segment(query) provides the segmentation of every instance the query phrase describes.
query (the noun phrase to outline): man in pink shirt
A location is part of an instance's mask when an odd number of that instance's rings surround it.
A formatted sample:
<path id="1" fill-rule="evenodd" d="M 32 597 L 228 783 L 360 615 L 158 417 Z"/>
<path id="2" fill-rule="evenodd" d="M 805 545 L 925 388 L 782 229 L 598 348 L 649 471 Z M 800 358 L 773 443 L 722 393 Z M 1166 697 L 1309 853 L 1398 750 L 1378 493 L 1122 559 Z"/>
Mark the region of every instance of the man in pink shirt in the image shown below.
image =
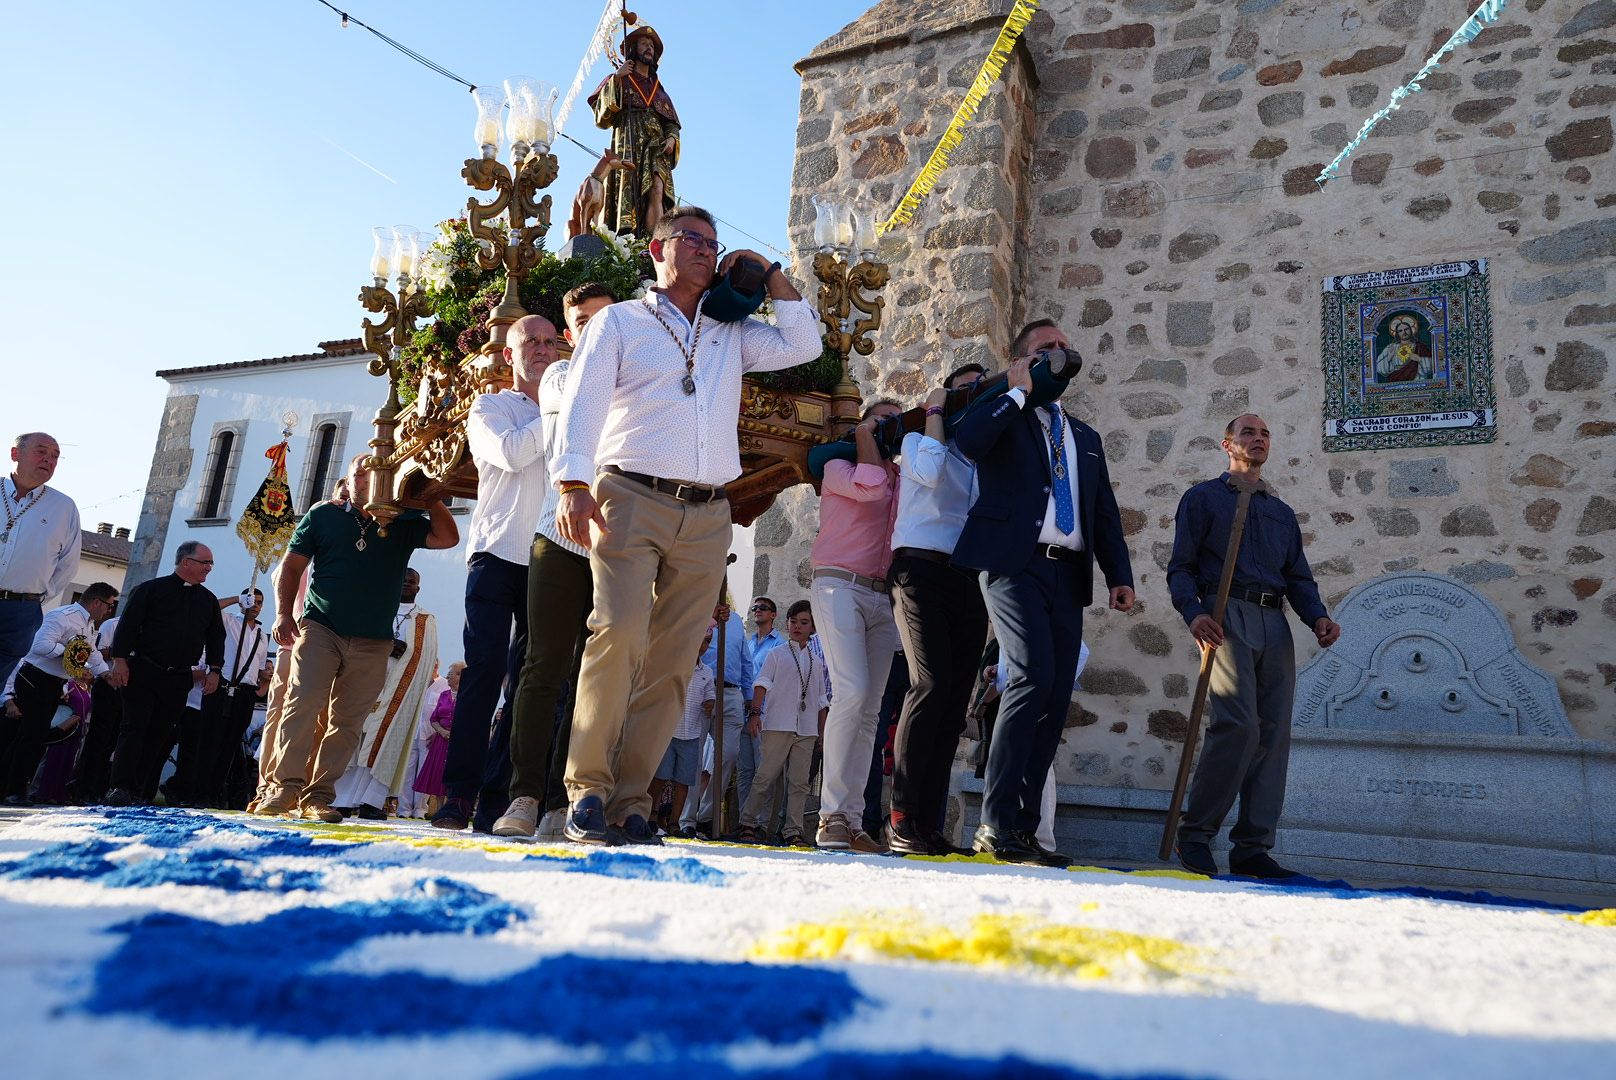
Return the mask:
<path id="1" fill-rule="evenodd" d="M 882 400 L 870 406 L 854 432 L 857 461 L 836 460 L 827 464 L 821 490 L 819 531 L 812 548 L 813 608 L 834 694 L 823 736 L 822 788 L 816 845 L 824 849 L 881 854 L 887 847 L 860 828 L 880 702 L 899 641 L 885 580 L 891 559 L 891 538 L 898 505 L 898 469 L 882 457 L 873 432 L 882 419 L 900 413 L 897 403 Z"/>

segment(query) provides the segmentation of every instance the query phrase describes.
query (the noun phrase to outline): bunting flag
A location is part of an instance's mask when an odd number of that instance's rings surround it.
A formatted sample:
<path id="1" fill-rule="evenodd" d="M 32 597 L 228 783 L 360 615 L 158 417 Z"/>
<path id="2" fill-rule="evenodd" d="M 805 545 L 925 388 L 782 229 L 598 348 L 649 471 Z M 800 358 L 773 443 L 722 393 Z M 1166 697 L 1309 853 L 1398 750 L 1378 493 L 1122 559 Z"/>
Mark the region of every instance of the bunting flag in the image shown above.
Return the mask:
<path id="1" fill-rule="evenodd" d="M 877 225 L 878 236 L 910 222 L 916 209 L 933 188 L 944 169 L 948 167 L 950 155 L 962 139 L 964 126 L 974 118 L 982 101 L 999 77 L 1017 41 L 1037 11 L 1039 0 L 1018 0 L 1008 15 L 991 50 L 983 62 L 973 83 L 932 153 L 890 217 Z"/>
<path id="2" fill-rule="evenodd" d="M 1364 141 L 1376 125 L 1400 107 L 1403 99 L 1412 93 L 1421 91 L 1420 82 L 1435 70 L 1444 56 L 1479 35 L 1485 23 L 1497 20 L 1509 0 L 1482 0 L 1481 4 L 1459 29 L 1434 53 L 1408 82 L 1392 91 L 1387 104 L 1366 121 L 1356 135 L 1322 171 L 1315 179 L 1321 189 L 1328 180 L 1334 179 L 1338 169 Z"/>
<path id="3" fill-rule="evenodd" d="M 272 563 L 284 553 L 298 522 L 298 515 L 294 513 L 287 478 L 286 463 L 289 446 L 285 438 L 267 451 L 264 455 L 271 463 L 267 476 L 241 515 L 235 530 L 255 560 L 254 582 L 258 575 L 267 572 Z"/>
<path id="4" fill-rule="evenodd" d="M 556 114 L 555 131 L 558 137 L 564 131 L 572 109 L 590 71 L 610 43 L 621 17 L 619 10 L 619 0 L 606 0 L 605 8 L 593 34 L 573 80 Z"/>

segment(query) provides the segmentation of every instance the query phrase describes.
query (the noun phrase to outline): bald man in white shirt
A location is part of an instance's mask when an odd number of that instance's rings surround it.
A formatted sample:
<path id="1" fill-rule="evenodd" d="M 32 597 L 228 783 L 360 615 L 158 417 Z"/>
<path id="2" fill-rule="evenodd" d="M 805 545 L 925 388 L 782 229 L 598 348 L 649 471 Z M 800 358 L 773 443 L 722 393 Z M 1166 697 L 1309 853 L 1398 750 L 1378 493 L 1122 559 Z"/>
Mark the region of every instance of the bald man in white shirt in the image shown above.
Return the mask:
<path id="1" fill-rule="evenodd" d="M 79 512 L 72 498 L 48 486 L 61 456 L 58 442 L 46 432 L 33 432 L 17 436 L 10 451 L 12 471 L 0 480 L 0 603 L 0 684 L 7 679 L 29 648 L 44 619 L 43 602 L 62 594 L 77 569 L 82 543 Z"/>

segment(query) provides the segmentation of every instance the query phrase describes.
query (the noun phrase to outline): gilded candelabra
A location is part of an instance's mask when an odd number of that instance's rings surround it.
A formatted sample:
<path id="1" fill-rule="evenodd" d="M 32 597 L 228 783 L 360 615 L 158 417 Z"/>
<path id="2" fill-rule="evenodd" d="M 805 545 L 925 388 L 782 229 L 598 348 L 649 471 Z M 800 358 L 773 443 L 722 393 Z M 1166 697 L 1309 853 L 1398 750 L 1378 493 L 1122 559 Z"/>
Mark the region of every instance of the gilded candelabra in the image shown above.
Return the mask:
<path id="1" fill-rule="evenodd" d="M 871 334 L 880 328 L 884 301 L 879 292 L 889 281 L 890 267 L 877 259 L 873 206 L 860 199 L 847 204 L 817 194 L 812 200 L 816 211 L 814 273 L 821 283 L 817 304 L 825 327 L 824 341 L 841 358 L 841 379 L 831 393 L 833 419 L 845 426 L 857 421 L 862 397 L 852 371 L 852 355 L 869 356 L 876 346 Z"/>
<path id="2" fill-rule="evenodd" d="M 414 230 L 401 226 L 390 229 L 379 227 L 373 230 L 375 246 L 371 261 L 372 285 L 360 287 L 359 300 L 367 311 L 384 316 L 380 321 L 362 320 L 362 343 L 374 356 L 367 369 L 374 376 L 386 376 L 390 393 L 373 421 L 376 435 L 368 444 L 374 450 L 370 464 L 373 470 L 370 506 L 391 504 L 393 471 L 387 465 L 396 447 L 395 435 L 401 407 L 397 391 L 398 366 L 404 346 L 414 334 L 416 321 L 432 314 L 431 305 L 421 288 L 418 273 L 424 237 Z M 391 273 L 396 273 L 396 292 L 387 286 Z"/>
<path id="3" fill-rule="evenodd" d="M 520 281 L 540 260 L 540 244 L 551 222 L 552 196 L 537 194 L 555 181 L 559 162 L 549 150 L 557 92 L 546 84 L 516 78 L 505 82 L 505 93 L 482 88 L 474 92 L 478 111 L 476 136 L 482 155 L 465 161 L 462 175 L 474 190 L 499 192 L 492 202 L 482 203 L 474 196 L 467 201 L 468 230 L 480 240 L 479 265 L 488 270 L 504 267 L 507 279 L 504 296 L 489 316 L 490 341 L 483 346 L 474 374 L 480 387 L 502 380 L 510 375 L 502 357 L 509 325 L 528 314 L 519 301 Z M 509 167 L 497 160 L 500 110 L 505 110 L 505 132 L 512 149 Z"/>

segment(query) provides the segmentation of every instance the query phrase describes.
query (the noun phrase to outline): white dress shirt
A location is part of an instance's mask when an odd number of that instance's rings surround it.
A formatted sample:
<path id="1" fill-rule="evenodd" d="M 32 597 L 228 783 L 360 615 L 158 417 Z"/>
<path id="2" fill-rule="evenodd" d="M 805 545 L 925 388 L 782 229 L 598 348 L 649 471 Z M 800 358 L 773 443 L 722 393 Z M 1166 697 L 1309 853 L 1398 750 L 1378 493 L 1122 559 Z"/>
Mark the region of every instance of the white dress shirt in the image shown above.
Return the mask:
<path id="1" fill-rule="evenodd" d="M 110 668 L 95 645 L 97 635 L 93 617 L 84 607 L 77 603 L 72 603 L 47 612 L 23 662 L 57 678 L 64 679 L 72 678 L 65 669 L 62 660 L 69 642 L 79 636 L 93 647 L 86 666 L 92 675 L 99 676 Z"/>
<path id="2" fill-rule="evenodd" d="M 225 628 L 225 642 L 220 680 L 220 692 L 231 682 L 240 683 L 244 688 L 237 693 L 255 694 L 258 674 L 267 661 L 269 638 L 258 621 L 242 630 L 246 622 L 239 613 L 226 611 L 220 614 Z M 203 696 L 201 683 L 194 683 L 187 699 L 187 707 L 200 709 Z M 205 656 L 196 667 L 206 674 Z"/>
<path id="3" fill-rule="evenodd" d="M 964 526 L 967 514 L 978 493 L 975 465 L 954 446 L 939 442 L 922 433 L 914 432 L 904 436 L 900 457 L 899 507 L 892 539 L 892 548 L 909 547 L 929 550 L 951 555 Z"/>
<path id="4" fill-rule="evenodd" d="M 1070 421 L 1061 411 L 1064 446 L 1063 453 L 1071 494 L 1073 514 L 1073 531 L 1069 534 L 1061 533 L 1056 523 L 1056 507 L 1052 489 L 1049 495 L 1037 543 L 1081 551 L 1083 546 L 1080 515 L 1079 482 L 1076 458 L 1077 451 Z M 1045 459 L 1049 459 L 1050 445 L 1050 416 L 1048 407 L 1040 406 L 1035 410 L 1039 419 Z M 1017 401 L 1018 407 L 1026 407 L 1026 394 L 1019 388 L 1012 388 L 1005 396 Z M 1052 484 L 1056 482 L 1051 467 L 1050 474 Z"/>
<path id="5" fill-rule="evenodd" d="M 823 350 L 817 314 L 807 301 L 774 301 L 777 326 L 752 318 L 726 324 L 698 317 L 700 338 L 678 307 L 656 291 L 649 291 L 644 299 L 610 305 L 591 319 L 572 361 L 563 402 L 558 451 L 551 481 L 593 481 L 598 468 L 609 466 L 677 481 L 720 487 L 740 476 L 741 469 L 737 432 L 742 376 L 745 372 L 778 370 L 809 362 Z M 687 364 L 680 348 L 694 351 L 694 395 L 682 391 Z"/>
<path id="6" fill-rule="evenodd" d="M 785 644 L 770 651 L 764 658 L 762 669 L 755 677 L 754 685 L 766 691 L 761 720 L 763 731 L 785 731 L 801 736 L 817 736 L 819 712 L 829 704 L 823 661 L 811 646 L 800 646 L 789 639 Z"/>
<path id="7" fill-rule="evenodd" d="M 550 364 L 541 380 L 540 402 L 543 415 L 544 451 L 547 468 L 554 475 L 558 429 L 567 375 L 571 365 L 570 360 L 560 360 Z M 547 484 L 546 496 L 539 513 L 538 534 L 578 556 L 587 557 L 587 551 L 580 546 L 562 537 L 556 519 L 560 498 L 560 489 L 552 484 Z"/>
<path id="8" fill-rule="evenodd" d="M 104 654 L 110 648 L 120 616 L 113 616 L 102 623 L 98 629 L 94 641 L 96 648 Z"/>
<path id="9" fill-rule="evenodd" d="M 0 532 L 7 533 L 7 539 L 0 543 L 0 590 L 23 594 L 40 593 L 46 602 L 59 595 L 68 585 L 77 569 L 82 543 L 79 511 L 71 498 L 47 485 L 19 497 L 12 477 L 0 477 L 0 484 L 9 500 L 15 522 L 7 528 L 4 517 L 0 517 Z M 25 504 L 30 507 L 20 517 L 16 516 Z M 37 492 L 37 502 L 29 503 Z"/>
<path id="10" fill-rule="evenodd" d="M 713 672 L 706 664 L 698 662 L 695 666 L 687 691 L 683 712 L 672 738 L 685 739 L 700 738 L 708 733 L 711 720 L 703 704 L 716 702 L 715 678 Z"/>
<path id="11" fill-rule="evenodd" d="M 478 472 L 478 494 L 469 530 L 467 559 L 482 551 L 522 567 L 528 566 L 534 533 L 548 489 L 545 464 L 544 419 L 538 405 L 526 395 L 512 389 L 478 395 L 466 418 L 467 441 Z"/>

